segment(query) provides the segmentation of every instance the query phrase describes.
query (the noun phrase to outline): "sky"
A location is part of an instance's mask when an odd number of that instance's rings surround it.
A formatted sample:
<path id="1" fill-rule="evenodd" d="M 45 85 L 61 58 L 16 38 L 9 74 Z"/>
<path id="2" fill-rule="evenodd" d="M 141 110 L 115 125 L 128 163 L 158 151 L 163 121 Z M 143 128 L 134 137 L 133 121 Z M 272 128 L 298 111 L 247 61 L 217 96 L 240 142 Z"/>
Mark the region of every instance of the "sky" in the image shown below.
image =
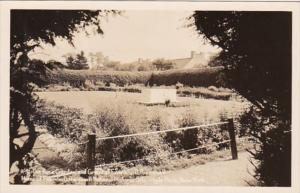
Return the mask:
<path id="1" fill-rule="evenodd" d="M 144 11 L 140 10 L 132 10 L 130 11 L 126 11 L 120 16 L 111 16 L 103 20 L 101 27 L 104 32 L 103 35 L 97 34 L 93 34 L 87 37 L 84 32 L 76 34 L 74 40 L 74 47 L 69 45 L 67 41 L 61 40 L 56 40 L 56 46 L 43 45 L 43 48 L 36 49 L 31 55 L 32 58 L 38 58 L 46 61 L 52 59 L 62 61 L 66 60 L 62 56 L 68 53 L 79 53 L 81 50 L 88 54 L 90 52 L 102 52 L 104 56 L 108 56 L 111 60 L 123 62 L 130 62 L 135 61 L 139 58 L 147 59 L 166 58 L 164 59 L 185 58 L 190 56 L 191 51 L 204 52 L 217 52 L 218 49 L 204 42 L 202 37 L 192 28 L 184 27 L 187 23 L 186 17 L 193 13 L 189 11 L 152 11 L 148 10 Z"/>

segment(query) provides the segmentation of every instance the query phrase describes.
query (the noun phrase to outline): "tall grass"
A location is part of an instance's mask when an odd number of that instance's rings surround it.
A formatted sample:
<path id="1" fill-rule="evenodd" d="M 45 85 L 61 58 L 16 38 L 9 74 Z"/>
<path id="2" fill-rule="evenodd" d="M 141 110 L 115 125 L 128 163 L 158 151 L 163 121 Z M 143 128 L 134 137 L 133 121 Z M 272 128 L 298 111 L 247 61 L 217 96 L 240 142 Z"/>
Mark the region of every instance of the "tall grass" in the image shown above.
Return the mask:
<path id="1" fill-rule="evenodd" d="M 203 123 L 202 117 L 191 109 L 182 112 L 177 114 L 177 118 L 170 120 L 166 111 L 155 110 L 151 113 L 147 112 L 147 107 L 135 104 L 112 104 L 105 106 L 101 106 L 93 113 L 86 116 L 78 109 L 66 107 L 52 103 L 42 102 L 38 111 L 35 116 L 36 124 L 45 126 L 48 130 L 52 134 L 70 141 L 81 142 L 86 140 L 87 133 L 93 131 L 99 137 L 106 137 L 153 131 L 163 130 L 180 127 L 184 127 L 198 125 Z M 97 164 L 100 164 L 139 159 L 147 157 L 153 157 L 152 161 L 147 160 L 140 162 L 148 165 L 152 165 L 162 164 L 166 159 L 172 153 L 197 147 L 215 142 L 219 142 L 228 139 L 227 131 L 222 127 L 210 127 L 191 130 L 169 132 L 161 134 L 138 136 L 127 138 L 110 139 L 97 141 L 96 148 Z M 78 167 L 85 167 L 84 153 L 86 152 L 84 145 L 73 151 L 73 160 L 70 166 L 75 165 Z M 224 146 L 220 146 L 205 148 L 179 155 L 185 155 L 191 153 L 209 153 L 229 146 Z M 220 119 L 225 119 L 224 117 L 220 115 Z M 68 157 L 67 152 L 64 156 Z"/>

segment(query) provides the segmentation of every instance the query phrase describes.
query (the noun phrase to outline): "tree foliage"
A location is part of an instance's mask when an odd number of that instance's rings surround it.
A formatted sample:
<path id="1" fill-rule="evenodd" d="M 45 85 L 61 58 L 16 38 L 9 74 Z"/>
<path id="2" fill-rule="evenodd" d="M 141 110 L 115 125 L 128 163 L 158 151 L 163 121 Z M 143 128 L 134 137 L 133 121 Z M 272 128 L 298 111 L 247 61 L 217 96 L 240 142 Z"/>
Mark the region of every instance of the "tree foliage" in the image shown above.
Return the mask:
<path id="1" fill-rule="evenodd" d="M 99 10 L 95 11 L 81 10 L 11 10 L 11 28 L 10 61 L 10 148 L 10 167 L 14 162 L 19 161 L 19 165 L 26 154 L 31 151 L 37 136 L 32 118 L 35 111 L 35 107 L 37 99 L 32 92 L 34 83 L 38 85 L 43 82 L 41 77 L 51 65 L 42 65 L 41 62 L 30 60 L 27 54 L 36 47 L 40 46 L 41 43 L 45 43 L 55 45 L 55 38 L 62 38 L 68 40 L 71 44 L 74 37 L 74 33 L 87 28 L 85 27 L 93 27 L 94 32 L 99 33 L 103 33 L 100 25 L 101 17 L 106 16 L 111 13 L 116 15 L 117 11 L 103 11 Z M 14 139 L 27 135 L 28 137 L 22 145 L 14 143 Z M 20 129 L 23 122 L 28 132 L 20 134 Z"/>
<path id="2" fill-rule="evenodd" d="M 204 37 L 214 45 L 218 46 L 223 49 L 220 56 L 227 71 L 228 82 L 239 92 L 259 108 L 264 109 L 268 109 L 272 114 L 280 116 L 290 116 L 291 102 L 290 98 L 291 88 L 291 14 L 279 12 L 196 12 L 193 16 L 195 20 L 195 24 L 199 33 L 204 35 Z"/>
<path id="3" fill-rule="evenodd" d="M 174 64 L 170 61 L 162 59 L 155 59 L 157 60 L 153 61 L 152 65 L 155 66 L 156 70 L 161 71 L 165 70 L 169 70 L 173 68 L 174 68 Z"/>
<path id="4" fill-rule="evenodd" d="M 83 51 L 82 51 L 74 57 L 71 55 L 66 58 L 66 62 L 68 66 L 69 69 L 79 70 L 88 69 L 89 67 L 89 66 L 87 62 L 87 58 L 85 56 Z"/>
<path id="5" fill-rule="evenodd" d="M 248 119 L 256 117 L 255 121 L 261 121 L 260 126 L 254 123 L 250 125 L 251 133 L 259 139 L 261 148 L 254 153 L 254 157 L 261 162 L 257 169 L 257 176 L 262 183 L 266 185 L 272 185 L 289 186 L 291 177 L 290 158 L 290 144 L 288 135 L 291 125 L 291 12 L 240 12 L 196 11 L 189 19 L 193 21 L 192 25 L 208 42 L 223 49 L 218 58 L 222 63 L 225 68 L 225 74 L 228 85 L 234 88 L 254 105 L 254 109 L 249 110 Z M 274 140 L 278 133 L 282 133 L 281 138 Z M 256 125 L 259 129 L 255 129 Z M 283 159 L 276 159 L 279 157 Z M 275 167 L 277 171 L 273 170 Z"/>

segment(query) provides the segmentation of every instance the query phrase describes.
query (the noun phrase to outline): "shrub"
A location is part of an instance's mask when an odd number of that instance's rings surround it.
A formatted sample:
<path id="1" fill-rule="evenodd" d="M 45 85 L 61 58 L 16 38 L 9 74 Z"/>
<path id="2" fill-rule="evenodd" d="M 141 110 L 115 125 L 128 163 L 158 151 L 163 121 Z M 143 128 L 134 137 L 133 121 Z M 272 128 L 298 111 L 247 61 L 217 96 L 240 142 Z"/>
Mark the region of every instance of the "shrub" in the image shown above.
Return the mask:
<path id="1" fill-rule="evenodd" d="M 144 158 L 142 157 L 153 155 L 160 152 L 164 150 L 163 144 L 159 136 L 136 136 L 138 137 L 123 138 L 108 140 L 98 141 L 96 146 L 98 154 L 96 155 L 99 162 L 104 163 L 109 163 L 117 161 L 123 161 Z M 146 123 L 146 118 L 144 117 L 142 112 L 140 112 L 138 108 L 131 109 L 124 107 L 114 107 L 112 108 L 104 108 L 99 110 L 94 114 L 90 116 L 90 120 L 98 136 L 113 136 L 131 134 L 135 133 L 149 130 Z"/>
<path id="2" fill-rule="evenodd" d="M 83 113 L 80 109 L 74 108 L 66 107 L 62 105 L 58 105 L 52 102 L 46 102 L 42 100 L 38 100 L 38 105 L 37 112 L 35 113 L 33 118 L 36 125 L 44 126 L 51 134 L 59 137 L 63 137 L 68 139 L 71 141 L 79 141 L 82 137 L 83 133 L 87 133 L 87 123 L 84 117 Z"/>
<path id="3" fill-rule="evenodd" d="M 252 162 L 256 163 L 255 164 L 255 173 L 254 177 L 264 186 L 291 186 L 291 130 L 290 132 L 291 127 L 290 123 L 281 120 L 277 117 L 269 117 L 258 110 L 252 106 L 249 110 L 242 115 L 240 121 L 245 133 L 248 133 L 255 138 L 255 146 L 254 150 L 248 150 L 252 155 Z"/>
<path id="4" fill-rule="evenodd" d="M 229 100 L 233 94 L 232 92 L 218 92 L 212 91 L 206 88 L 202 87 L 195 88 L 193 87 L 182 87 L 177 90 L 177 92 L 179 95 L 188 96 L 194 96 L 198 98 L 211 98 L 219 100 Z M 218 90 L 216 87 L 214 88 L 217 90 Z"/>
<path id="5" fill-rule="evenodd" d="M 101 87 L 103 86 L 100 86 L 96 87 L 96 90 L 101 91 L 111 91 L 115 92 L 119 89 L 116 88 L 108 87 L 107 86 Z"/>
<path id="6" fill-rule="evenodd" d="M 181 136 L 180 137 L 181 144 L 184 150 L 185 149 L 190 149 L 198 147 L 199 143 L 198 138 L 198 134 L 199 130 L 197 129 L 192 129 L 190 130 L 185 130 L 183 131 Z M 196 118 L 195 114 L 189 111 L 188 111 L 184 113 L 178 121 L 179 123 L 179 127 L 186 127 L 198 125 L 199 123 Z"/>
<path id="7" fill-rule="evenodd" d="M 171 124 L 167 122 L 167 116 L 165 116 L 160 112 L 153 111 L 153 112 L 150 116 L 147 121 L 147 124 L 151 131 L 160 131 L 170 129 L 172 128 Z"/>
<path id="8" fill-rule="evenodd" d="M 164 139 L 166 142 L 175 152 L 178 151 L 186 150 L 208 145 L 215 143 L 221 142 L 229 139 L 228 133 L 226 125 L 220 125 L 222 126 L 206 127 L 194 129 L 188 129 L 188 130 L 168 132 L 164 137 Z M 201 124 L 201 123 L 197 118 L 195 113 L 191 111 L 187 111 L 182 114 L 177 121 L 179 126 L 180 127 L 184 127 L 195 126 Z M 210 146 L 187 152 L 190 153 L 210 153 L 216 150 L 220 150 L 224 148 L 228 148 L 230 146 L 227 144 L 220 144 L 215 146 Z"/>
<path id="9" fill-rule="evenodd" d="M 141 93 L 142 91 L 142 86 L 137 84 L 135 85 L 126 85 L 125 88 L 122 89 L 122 91 L 127 92 L 137 93 Z"/>
<path id="10" fill-rule="evenodd" d="M 211 98 L 219 100 L 229 100 L 232 94 L 233 93 L 220 93 L 207 90 L 199 90 L 194 93 L 196 97 L 209 98 Z"/>
<path id="11" fill-rule="evenodd" d="M 176 132 L 178 131 L 167 132 L 164 138 L 166 142 L 175 152 L 180 151 L 186 149 L 194 148 L 199 145 L 198 144 L 198 131 L 197 129 L 193 129 L 191 130 L 187 130 Z M 192 112 L 187 112 L 184 114 L 177 120 L 179 127 L 184 127 L 197 125 L 197 122 L 195 118 L 191 113 Z"/>

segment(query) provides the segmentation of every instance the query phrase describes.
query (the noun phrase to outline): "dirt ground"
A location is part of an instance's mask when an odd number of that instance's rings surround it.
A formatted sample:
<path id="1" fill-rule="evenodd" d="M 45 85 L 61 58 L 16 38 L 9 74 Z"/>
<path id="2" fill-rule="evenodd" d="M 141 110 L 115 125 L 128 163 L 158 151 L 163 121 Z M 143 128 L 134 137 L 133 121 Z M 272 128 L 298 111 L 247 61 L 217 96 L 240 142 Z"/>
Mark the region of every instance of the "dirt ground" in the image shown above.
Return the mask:
<path id="1" fill-rule="evenodd" d="M 250 173 L 253 172 L 254 167 L 250 164 L 249 159 L 249 153 L 245 152 L 240 152 L 238 160 L 233 160 L 228 158 L 206 163 L 207 164 L 194 166 L 188 168 L 175 171 L 160 173 L 152 174 L 148 176 L 142 177 L 137 178 L 129 182 L 129 184 L 136 185 L 172 185 L 205 186 L 249 186 L 248 182 L 255 185 L 254 179 Z"/>

